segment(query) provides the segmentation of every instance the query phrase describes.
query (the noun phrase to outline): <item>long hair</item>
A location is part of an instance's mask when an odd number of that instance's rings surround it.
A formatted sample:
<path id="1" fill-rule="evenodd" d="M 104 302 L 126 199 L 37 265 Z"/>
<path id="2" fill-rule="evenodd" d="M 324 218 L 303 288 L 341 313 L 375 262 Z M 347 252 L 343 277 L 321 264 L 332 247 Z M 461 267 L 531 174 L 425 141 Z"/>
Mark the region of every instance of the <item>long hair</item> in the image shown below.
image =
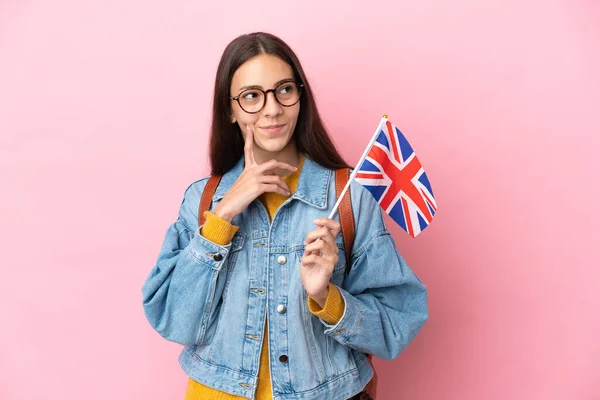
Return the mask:
<path id="1" fill-rule="evenodd" d="M 307 154 L 313 160 L 324 167 L 332 169 L 343 168 L 348 166 L 335 147 L 319 115 L 311 88 L 298 58 L 289 46 L 279 38 L 271 34 L 258 32 L 237 37 L 226 48 L 219 63 L 215 81 L 210 142 L 210 158 L 212 175 L 222 175 L 231 169 L 244 153 L 244 146 L 243 137 L 238 124 L 231 122 L 232 110 L 230 96 L 230 88 L 233 76 L 237 69 L 248 60 L 260 54 L 270 54 L 278 57 L 291 66 L 295 79 L 304 85 L 300 101 L 300 110 L 292 141 L 295 138 L 298 151 Z"/>

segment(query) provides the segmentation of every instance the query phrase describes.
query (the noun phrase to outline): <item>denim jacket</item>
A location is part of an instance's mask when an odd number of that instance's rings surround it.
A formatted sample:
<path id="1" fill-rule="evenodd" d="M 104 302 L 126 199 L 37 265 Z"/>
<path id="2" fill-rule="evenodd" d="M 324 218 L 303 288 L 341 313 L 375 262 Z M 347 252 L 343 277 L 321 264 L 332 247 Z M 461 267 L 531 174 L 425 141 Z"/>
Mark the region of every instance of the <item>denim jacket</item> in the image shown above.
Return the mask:
<path id="1" fill-rule="evenodd" d="M 142 287 L 144 311 L 150 324 L 165 339 L 185 345 L 179 357 L 180 364 L 188 376 L 201 384 L 253 400 L 256 389 L 265 318 L 268 322 L 268 347 L 274 400 L 296 400 L 347 399 L 358 393 L 371 379 L 373 371 L 364 353 L 388 360 L 395 358 L 413 339 L 428 317 L 426 288 L 398 253 L 393 238 L 385 227 L 381 209 L 371 194 L 357 182 L 351 182 L 352 205 L 356 223 L 350 273 L 346 273 L 346 255 L 341 234 L 336 238 L 339 259 L 329 280 L 339 288 L 345 304 L 343 316 L 335 326 L 329 325 L 309 312 L 306 293 L 302 286 L 299 267 L 306 234 L 315 229 L 313 219 L 327 216 L 336 202 L 334 172 L 321 166 L 306 156 L 296 192 L 278 209 L 271 223 L 266 208 L 257 199 L 231 222 L 240 227 L 229 245 L 221 246 L 209 241 L 199 234 L 198 207 L 207 179 L 202 179 L 190 185 L 186 191 L 176 220 L 168 229 L 156 263 Z M 244 163 L 242 158 L 222 179 L 213 198 L 212 207 L 216 206 L 243 171 Z"/>

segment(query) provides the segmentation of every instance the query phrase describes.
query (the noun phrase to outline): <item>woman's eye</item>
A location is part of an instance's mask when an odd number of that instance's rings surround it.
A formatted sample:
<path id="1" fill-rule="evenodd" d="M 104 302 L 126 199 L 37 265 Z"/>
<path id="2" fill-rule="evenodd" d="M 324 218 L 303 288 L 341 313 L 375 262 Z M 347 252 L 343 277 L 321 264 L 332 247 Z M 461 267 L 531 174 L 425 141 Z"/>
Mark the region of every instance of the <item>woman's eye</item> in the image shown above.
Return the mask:
<path id="1" fill-rule="evenodd" d="M 283 94 L 285 94 L 289 93 L 293 91 L 293 89 L 292 85 L 286 85 L 281 88 L 280 88 L 279 92 Z"/>
<path id="2" fill-rule="evenodd" d="M 254 92 L 248 92 L 243 95 L 243 98 L 246 99 L 250 100 L 254 99 L 258 97 L 258 93 Z"/>

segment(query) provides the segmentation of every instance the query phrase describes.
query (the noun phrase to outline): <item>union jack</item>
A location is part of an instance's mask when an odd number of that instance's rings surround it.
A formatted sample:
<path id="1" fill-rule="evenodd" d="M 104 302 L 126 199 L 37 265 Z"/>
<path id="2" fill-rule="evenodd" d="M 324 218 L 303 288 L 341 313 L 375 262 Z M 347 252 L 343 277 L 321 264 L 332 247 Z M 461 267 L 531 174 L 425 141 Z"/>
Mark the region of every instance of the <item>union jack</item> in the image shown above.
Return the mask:
<path id="1" fill-rule="evenodd" d="M 384 211 L 413 238 L 429 225 L 437 209 L 436 203 L 429 180 L 421 164 L 412 148 L 400 130 L 392 124 L 384 117 L 379 125 L 375 140 L 355 174 L 355 180 L 366 188 L 375 198 Z"/>

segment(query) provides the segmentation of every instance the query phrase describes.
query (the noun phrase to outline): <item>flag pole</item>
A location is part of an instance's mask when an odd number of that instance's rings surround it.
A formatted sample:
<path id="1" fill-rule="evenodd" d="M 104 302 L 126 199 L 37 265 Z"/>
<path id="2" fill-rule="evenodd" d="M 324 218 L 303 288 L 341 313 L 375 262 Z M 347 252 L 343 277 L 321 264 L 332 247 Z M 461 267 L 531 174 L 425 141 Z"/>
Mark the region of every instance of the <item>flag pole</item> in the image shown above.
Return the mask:
<path id="1" fill-rule="evenodd" d="M 354 179 L 373 144 L 377 138 L 378 134 L 389 117 L 385 114 L 380 121 L 378 126 L 364 152 L 352 173 L 350 177 L 332 210 L 328 218 L 331 219 L 336 213 L 339 206 L 341 202 L 353 179 Z"/>

